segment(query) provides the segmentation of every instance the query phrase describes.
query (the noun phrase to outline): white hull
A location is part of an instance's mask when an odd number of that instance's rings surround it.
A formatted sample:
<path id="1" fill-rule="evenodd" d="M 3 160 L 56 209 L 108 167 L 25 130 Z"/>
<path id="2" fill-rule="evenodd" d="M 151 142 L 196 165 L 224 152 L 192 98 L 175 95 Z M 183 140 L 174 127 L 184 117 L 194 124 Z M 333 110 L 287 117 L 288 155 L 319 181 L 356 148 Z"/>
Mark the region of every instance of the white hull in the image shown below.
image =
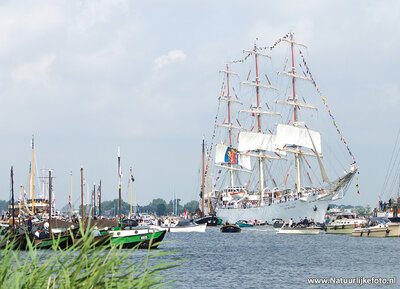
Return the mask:
<path id="1" fill-rule="evenodd" d="M 267 221 L 271 224 L 272 219 L 279 218 L 284 219 L 287 223 L 292 217 L 294 222 L 298 222 L 300 219 L 304 219 L 306 216 L 310 221 L 311 217 L 315 222 L 323 222 L 328 206 L 332 199 L 305 201 L 299 199 L 297 200 L 274 204 L 251 208 L 231 209 L 217 208 L 216 211 L 217 216 L 225 222 L 234 223 L 240 220 L 250 220 Z"/>
<path id="2" fill-rule="evenodd" d="M 171 227 L 167 227 L 152 225 L 149 227 L 157 230 L 159 231 L 164 230 L 165 230 L 168 232 L 173 232 L 171 233 L 178 232 L 205 232 L 207 224 L 203 224 L 191 226 L 185 226 Z"/>
<path id="3" fill-rule="evenodd" d="M 293 228 L 286 227 L 278 229 L 277 235 L 278 234 L 292 234 L 309 235 L 316 235 L 320 233 L 320 229 L 318 228 Z"/>

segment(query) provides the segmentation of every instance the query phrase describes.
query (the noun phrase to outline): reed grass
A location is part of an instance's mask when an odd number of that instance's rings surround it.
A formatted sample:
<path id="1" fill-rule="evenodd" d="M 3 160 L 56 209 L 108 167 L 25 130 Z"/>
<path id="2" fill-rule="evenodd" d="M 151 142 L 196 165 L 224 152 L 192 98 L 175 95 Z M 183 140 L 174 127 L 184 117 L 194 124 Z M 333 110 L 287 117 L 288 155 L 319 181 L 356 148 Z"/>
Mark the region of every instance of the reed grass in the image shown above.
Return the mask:
<path id="1" fill-rule="evenodd" d="M 0 288 L 123 288 L 158 288 L 170 285 L 175 281 L 167 271 L 179 265 L 182 260 L 167 255 L 175 253 L 158 250 L 148 250 L 145 257 L 137 252 L 137 248 L 126 250 L 119 246 L 114 246 L 110 244 L 98 247 L 94 247 L 92 229 L 82 232 L 82 240 L 66 249 L 60 250 L 56 239 L 51 250 L 38 250 L 28 241 L 28 247 L 26 251 L 13 250 L 13 243 L 8 244 L 0 253 L 1 262 L 0 267 Z"/>

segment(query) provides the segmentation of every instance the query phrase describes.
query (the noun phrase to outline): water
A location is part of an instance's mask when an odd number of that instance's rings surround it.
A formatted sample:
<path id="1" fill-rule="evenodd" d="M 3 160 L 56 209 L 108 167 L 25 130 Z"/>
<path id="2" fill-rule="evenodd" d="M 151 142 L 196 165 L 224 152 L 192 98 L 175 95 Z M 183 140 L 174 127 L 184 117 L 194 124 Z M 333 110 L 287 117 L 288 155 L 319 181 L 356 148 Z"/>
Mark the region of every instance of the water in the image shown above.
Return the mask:
<path id="1" fill-rule="evenodd" d="M 159 248 L 164 251 L 181 250 L 173 256 L 186 259 L 182 265 L 170 271 L 178 281 L 172 286 L 176 288 L 304 288 L 308 287 L 317 288 L 395 288 L 400 288 L 400 272 L 399 255 L 400 238 L 358 238 L 345 235 L 328 235 L 323 232 L 316 236 L 304 235 L 281 235 L 271 228 L 243 228 L 241 233 L 235 234 L 224 234 L 219 232 L 219 228 L 207 228 L 206 233 L 168 233 Z M 320 278 L 322 277 L 351 278 L 362 277 L 369 278 L 374 277 L 397 278 L 397 283 L 393 285 L 362 285 L 357 284 L 325 285 L 309 285 L 306 278 Z"/>

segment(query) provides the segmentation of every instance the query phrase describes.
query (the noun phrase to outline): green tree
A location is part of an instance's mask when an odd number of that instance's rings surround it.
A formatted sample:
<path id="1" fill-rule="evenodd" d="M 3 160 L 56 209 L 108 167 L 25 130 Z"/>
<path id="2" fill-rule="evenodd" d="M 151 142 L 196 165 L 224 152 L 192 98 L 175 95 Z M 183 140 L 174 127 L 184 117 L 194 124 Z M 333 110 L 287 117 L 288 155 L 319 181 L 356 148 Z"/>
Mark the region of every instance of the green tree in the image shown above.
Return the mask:
<path id="1" fill-rule="evenodd" d="M 161 203 L 157 205 L 157 209 L 156 212 L 158 216 L 164 216 L 166 212 L 166 208 L 167 209 L 165 204 Z"/>
<path id="2" fill-rule="evenodd" d="M 193 214 L 196 210 L 197 209 L 199 208 L 199 202 L 194 200 L 192 201 L 191 201 L 187 203 L 183 206 L 183 209 L 186 209 L 189 213 Z"/>

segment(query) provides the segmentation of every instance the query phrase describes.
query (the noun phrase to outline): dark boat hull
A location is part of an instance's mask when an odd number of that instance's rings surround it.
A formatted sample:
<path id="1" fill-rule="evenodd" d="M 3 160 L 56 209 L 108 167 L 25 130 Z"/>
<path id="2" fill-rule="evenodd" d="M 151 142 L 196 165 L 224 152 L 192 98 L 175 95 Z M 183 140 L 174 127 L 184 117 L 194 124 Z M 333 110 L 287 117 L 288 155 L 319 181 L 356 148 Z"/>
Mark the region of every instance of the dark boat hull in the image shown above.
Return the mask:
<path id="1" fill-rule="evenodd" d="M 216 226 L 221 224 L 222 222 L 222 220 L 216 216 L 207 216 L 196 220 L 195 221 L 196 224 L 202 224 L 207 223 L 207 226 Z"/>
<path id="2" fill-rule="evenodd" d="M 220 228 L 220 232 L 225 233 L 239 233 L 241 232 L 241 228 L 239 226 L 235 225 L 225 225 Z"/>

